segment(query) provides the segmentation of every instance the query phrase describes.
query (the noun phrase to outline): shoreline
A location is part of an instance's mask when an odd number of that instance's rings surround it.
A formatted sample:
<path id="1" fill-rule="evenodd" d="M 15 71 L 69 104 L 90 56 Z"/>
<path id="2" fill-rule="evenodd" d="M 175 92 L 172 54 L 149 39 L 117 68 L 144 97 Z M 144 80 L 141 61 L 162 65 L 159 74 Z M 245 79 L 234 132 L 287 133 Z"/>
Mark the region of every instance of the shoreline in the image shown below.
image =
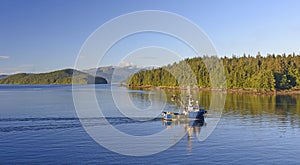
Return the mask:
<path id="1" fill-rule="evenodd" d="M 202 88 L 194 87 L 189 89 L 194 90 L 205 91 L 224 92 L 226 91 L 226 93 L 233 94 L 249 94 L 266 95 L 300 95 L 300 89 L 279 90 L 271 91 L 262 90 L 252 89 L 234 88 L 230 89 L 225 89 Z M 186 87 L 168 86 L 152 86 L 148 85 L 146 86 L 126 86 L 127 88 L 136 89 L 154 89 L 179 90 L 187 90 L 187 88 Z"/>

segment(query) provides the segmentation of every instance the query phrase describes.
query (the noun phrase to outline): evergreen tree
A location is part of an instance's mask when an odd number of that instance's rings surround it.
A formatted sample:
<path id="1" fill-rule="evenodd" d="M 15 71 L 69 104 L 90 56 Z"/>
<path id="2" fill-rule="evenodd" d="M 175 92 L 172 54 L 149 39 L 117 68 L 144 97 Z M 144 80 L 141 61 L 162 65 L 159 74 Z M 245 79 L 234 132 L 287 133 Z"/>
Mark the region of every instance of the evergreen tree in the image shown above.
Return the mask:
<path id="1" fill-rule="evenodd" d="M 225 57 L 220 59 L 216 57 L 207 57 L 207 56 L 188 59 L 169 65 L 163 67 L 150 70 L 143 70 L 131 76 L 127 81 L 127 86 L 144 86 L 148 85 L 153 86 L 184 86 L 194 84 L 201 88 L 213 87 L 212 84 L 218 81 L 218 87 L 222 88 L 226 85 L 228 89 L 236 88 L 264 90 L 271 91 L 295 88 L 300 88 L 300 56 L 293 54 L 287 55 L 285 54 L 281 55 L 269 54 L 264 58 L 259 52 L 256 57 L 244 54 L 244 56 L 240 57 L 233 56 L 232 58 Z M 223 63 L 224 68 L 218 68 L 221 64 Z M 222 75 L 226 75 L 226 81 L 222 76 Z"/>

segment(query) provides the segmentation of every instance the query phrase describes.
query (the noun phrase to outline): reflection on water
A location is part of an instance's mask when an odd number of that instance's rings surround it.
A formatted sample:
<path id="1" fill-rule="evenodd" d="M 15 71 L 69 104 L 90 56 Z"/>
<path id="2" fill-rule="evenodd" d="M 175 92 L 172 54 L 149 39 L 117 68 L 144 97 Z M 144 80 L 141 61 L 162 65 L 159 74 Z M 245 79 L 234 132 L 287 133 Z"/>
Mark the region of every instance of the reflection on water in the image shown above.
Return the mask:
<path id="1" fill-rule="evenodd" d="M 272 96 L 244 95 L 230 94 L 232 95 L 227 95 L 227 99 L 224 111 L 224 117 L 237 116 L 249 120 L 256 123 L 262 123 L 260 124 L 266 123 L 276 125 L 279 127 L 300 127 L 300 122 L 299 118 L 300 114 L 300 96 Z"/>
<path id="2" fill-rule="evenodd" d="M 288 123 L 294 126 L 300 127 L 300 121 L 299 123 L 300 113 L 300 95 L 266 95 L 244 94 L 227 94 L 224 108 L 222 117 L 228 117 L 237 116 L 248 119 L 255 118 L 254 120 L 256 121 L 260 118 L 265 121 L 269 121 L 283 123 Z M 212 103 L 212 92 L 192 90 L 191 93 L 192 97 L 199 101 L 199 105 L 203 107 L 209 111 L 210 106 Z M 172 95 L 175 95 L 181 97 L 187 95 L 187 90 L 165 90 L 169 104 L 175 104 L 177 109 L 180 109 L 180 104 L 171 101 Z"/>
<path id="3" fill-rule="evenodd" d="M 196 139 L 200 136 L 201 127 L 205 125 L 206 125 L 204 118 L 200 120 L 171 120 L 173 121 L 166 120 L 162 120 L 162 123 L 167 129 L 170 128 L 180 125 L 182 125 L 184 126 L 184 130 L 187 134 L 187 150 L 190 154 L 192 151 L 192 140 L 193 138 Z"/>

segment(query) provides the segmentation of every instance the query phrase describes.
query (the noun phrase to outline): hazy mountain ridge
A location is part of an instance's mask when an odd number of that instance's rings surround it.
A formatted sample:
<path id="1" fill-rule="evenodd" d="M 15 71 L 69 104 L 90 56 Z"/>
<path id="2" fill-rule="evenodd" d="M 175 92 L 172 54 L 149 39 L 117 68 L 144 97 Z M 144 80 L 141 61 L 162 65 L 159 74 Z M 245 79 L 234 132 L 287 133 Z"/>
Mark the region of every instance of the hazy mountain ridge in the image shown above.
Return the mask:
<path id="1" fill-rule="evenodd" d="M 146 70 L 151 68 L 148 67 L 142 68 L 134 66 L 106 66 L 104 67 L 94 68 L 86 70 L 83 70 L 83 72 L 93 75 L 96 71 L 96 76 L 99 76 L 104 78 L 110 83 L 114 83 L 125 82 L 126 80 L 129 76 L 142 70 Z"/>

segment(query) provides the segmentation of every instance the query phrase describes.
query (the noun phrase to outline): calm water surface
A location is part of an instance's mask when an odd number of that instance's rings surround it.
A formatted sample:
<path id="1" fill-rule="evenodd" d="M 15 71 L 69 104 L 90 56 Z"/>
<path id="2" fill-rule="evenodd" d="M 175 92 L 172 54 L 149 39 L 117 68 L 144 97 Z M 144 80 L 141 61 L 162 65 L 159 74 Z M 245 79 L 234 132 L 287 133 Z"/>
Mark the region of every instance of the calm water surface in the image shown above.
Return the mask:
<path id="1" fill-rule="evenodd" d="M 227 94 L 226 102 L 222 117 L 216 129 L 205 141 L 199 142 L 196 137 L 205 125 L 198 125 L 175 145 L 164 151 L 153 155 L 140 157 L 126 156 L 112 152 L 97 144 L 85 131 L 81 125 L 75 110 L 72 97 L 72 87 L 64 85 L 30 86 L 21 86 L 1 85 L 0 90 L 0 163 L 90 163 L 113 164 L 136 164 L 147 163 L 164 164 L 168 163 L 177 164 L 258 164 L 300 164 L 300 96 L 264 96 Z M 129 134 L 138 135 L 149 135 L 178 124 L 188 124 L 186 123 L 167 123 L 157 119 L 143 122 L 133 120 L 123 117 L 116 117 L 118 112 L 112 100 L 108 99 L 110 85 L 96 85 L 96 92 L 103 111 L 110 116 L 107 119 L 114 127 Z M 149 91 L 131 90 L 119 87 L 119 92 L 129 92 L 131 98 L 135 103 L 137 107 L 146 107 L 151 104 L 148 99 Z M 208 109 L 210 103 L 210 94 L 204 92 L 194 93 L 199 99 L 201 105 Z M 93 126 L 101 125 L 101 119 L 93 118 L 85 118 Z M 168 101 L 165 107 L 166 110 L 179 109 L 173 102 Z M 168 100 L 174 94 L 179 94 L 173 91 L 166 91 Z M 81 91 L 90 90 L 88 86 L 82 86 Z"/>

